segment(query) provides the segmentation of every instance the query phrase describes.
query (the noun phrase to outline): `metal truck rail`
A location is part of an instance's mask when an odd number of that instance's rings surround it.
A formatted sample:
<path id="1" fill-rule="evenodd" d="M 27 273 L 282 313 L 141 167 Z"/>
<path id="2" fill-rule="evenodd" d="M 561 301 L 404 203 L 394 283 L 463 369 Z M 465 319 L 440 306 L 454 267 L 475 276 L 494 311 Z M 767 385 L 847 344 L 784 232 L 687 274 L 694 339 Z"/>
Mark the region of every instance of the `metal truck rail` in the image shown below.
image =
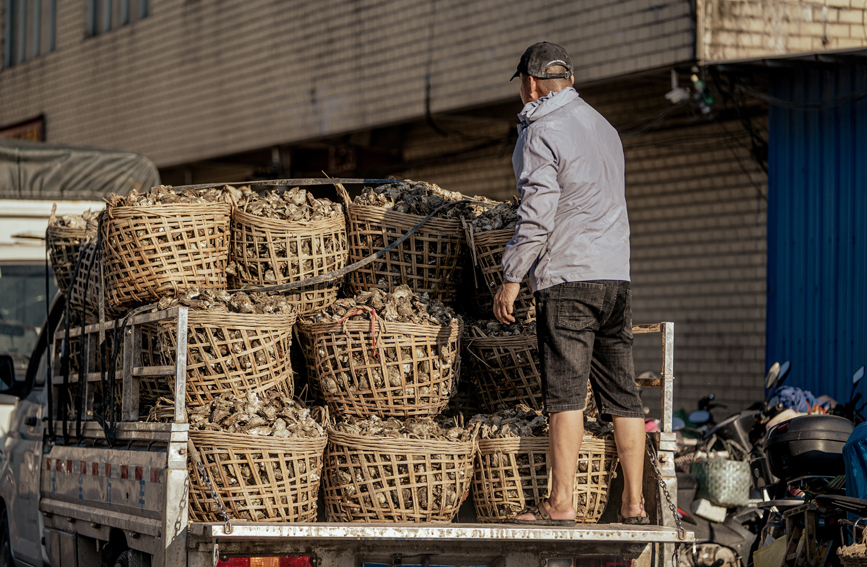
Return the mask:
<path id="1" fill-rule="evenodd" d="M 692 534 L 680 534 L 664 492 L 676 497 L 674 462 L 675 438 L 672 429 L 673 323 L 634 326 L 634 333 L 660 333 L 663 365 L 659 378 L 639 379 L 639 386 L 662 388 L 661 433 L 652 434 L 655 451 L 646 464 L 645 492 L 650 516 L 657 525 L 638 527 L 615 524 L 578 526 L 569 528 L 538 528 L 500 524 L 457 523 L 446 525 L 423 524 L 277 523 L 190 523 L 188 517 L 187 425 L 185 415 L 187 307 L 131 315 L 123 332 L 123 358 L 119 374 L 122 394 L 118 423 L 94 422 L 93 387 L 106 383 L 105 373 L 95 371 L 99 346 L 119 326 L 113 321 L 69 330 L 69 340 L 79 340 L 85 350 L 84 367 L 76 375 L 52 377 L 53 399 L 61 399 L 60 389 L 78 383 L 78 375 L 85 377 L 78 391 L 90 398 L 80 424 L 67 420 L 68 442 L 59 434 L 42 455 L 39 506 L 44 521 L 46 546 L 52 566 L 99 564 L 100 548 L 119 541 L 139 558 L 160 566 L 214 567 L 220 559 L 256 556 L 305 556 L 312 565 L 347 567 L 369 564 L 399 565 L 405 560 L 413 564 L 518 566 L 540 565 L 541 558 L 611 556 L 635 560 L 635 565 L 672 565 L 675 543 L 691 541 Z M 173 424 L 141 422 L 139 390 L 141 378 L 172 376 L 175 380 Z M 147 366 L 142 363 L 142 326 L 169 323 L 177 330 L 176 363 L 169 366 Z M 53 355 L 61 354 L 66 333 L 58 333 Z M 55 429 L 64 425 L 65 410 L 53 416 Z"/>

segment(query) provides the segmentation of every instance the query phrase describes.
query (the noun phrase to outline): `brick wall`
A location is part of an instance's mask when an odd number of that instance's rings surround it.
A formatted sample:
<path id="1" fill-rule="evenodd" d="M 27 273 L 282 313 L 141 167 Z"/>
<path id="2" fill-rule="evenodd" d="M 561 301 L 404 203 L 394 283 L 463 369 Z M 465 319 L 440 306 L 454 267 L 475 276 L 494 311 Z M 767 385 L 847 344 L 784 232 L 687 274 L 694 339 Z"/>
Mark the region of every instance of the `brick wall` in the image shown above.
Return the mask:
<path id="1" fill-rule="evenodd" d="M 699 397 L 712 393 L 730 408 L 718 411 L 719 416 L 751 404 L 761 397 L 764 371 L 767 177 L 750 156 L 748 139 L 739 121 L 662 121 L 653 132 L 640 132 L 670 106 L 663 96 L 667 88 L 664 82 L 645 86 L 621 84 L 603 89 L 588 89 L 583 96 L 624 133 L 627 194 L 631 231 L 635 323 L 675 321 L 675 407 L 694 409 Z M 408 135 L 403 156 L 428 163 L 403 172 L 407 177 L 435 182 L 447 189 L 505 199 L 516 194 L 511 162 L 514 121 L 482 121 L 457 136 L 457 124 L 439 125 L 452 133 L 447 138 L 422 125 Z M 643 335 L 636 338 L 636 372 L 661 370 L 659 335 Z M 645 390 L 645 402 L 657 413 L 658 397 L 655 390 Z M 766 132 L 767 122 L 761 118 L 755 127 Z"/>
<path id="2" fill-rule="evenodd" d="M 521 0 L 334 0 L 323 2 L 257 0 L 213 2 L 151 1 L 148 18 L 90 38 L 85 38 L 85 1 L 58 2 L 57 51 L 0 72 L 0 127 L 44 113 L 48 122 L 48 141 L 128 150 L 145 154 L 162 167 L 404 121 L 425 115 L 425 77 L 430 74 L 431 110 L 438 112 L 487 104 L 516 96 L 508 79 L 527 44 L 544 39 L 561 43 L 572 52 L 579 80 L 597 79 L 692 59 L 694 39 L 690 0 L 557 0 L 533 5 Z"/>
<path id="3" fill-rule="evenodd" d="M 804 52 L 867 47 L 867 19 L 864 0 L 814 0 L 806 1 L 778 0 L 697 0 L 698 28 L 698 54 L 701 61 L 716 61 Z"/>

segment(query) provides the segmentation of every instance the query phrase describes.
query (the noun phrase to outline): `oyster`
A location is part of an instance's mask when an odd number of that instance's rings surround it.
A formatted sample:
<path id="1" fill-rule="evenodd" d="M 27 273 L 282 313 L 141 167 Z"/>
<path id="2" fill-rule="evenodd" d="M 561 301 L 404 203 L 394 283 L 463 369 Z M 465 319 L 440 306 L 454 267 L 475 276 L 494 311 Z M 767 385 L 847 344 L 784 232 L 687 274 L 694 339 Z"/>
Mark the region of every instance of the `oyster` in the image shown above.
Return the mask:
<path id="1" fill-rule="evenodd" d="M 445 326 L 462 323 L 452 308 L 444 306 L 440 301 L 430 299 L 427 293 L 416 294 L 406 285 L 396 286 L 392 294 L 380 289 L 359 293 L 354 298 L 340 299 L 324 310 L 305 319 L 307 323 L 337 322 L 345 318 L 356 320 L 371 320 L 371 309 L 375 311 L 377 316 L 388 322 L 413 323 L 417 324 Z"/>
<path id="2" fill-rule="evenodd" d="M 185 188 L 178 191 L 167 185 L 160 185 L 151 188 L 147 193 L 141 194 L 134 188 L 124 197 L 112 193 L 107 200 L 109 207 L 136 206 L 146 206 L 174 204 L 234 203 L 241 195 L 240 191 L 227 185 L 220 189 L 216 187 L 198 190 Z"/>
<path id="3" fill-rule="evenodd" d="M 297 187 L 289 189 L 284 192 L 268 191 L 261 194 L 254 192 L 248 187 L 241 187 L 241 196 L 236 206 L 244 212 L 264 217 L 295 222 L 312 222 L 343 215 L 343 206 L 327 199 L 316 199 L 307 190 Z"/>
<path id="4" fill-rule="evenodd" d="M 510 201 L 504 203 L 500 203 L 495 206 L 486 208 L 474 217 L 471 222 L 474 231 L 480 232 L 504 229 L 512 229 L 516 227 L 518 222 L 517 211 L 521 201 L 516 197 Z"/>
<path id="5" fill-rule="evenodd" d="M 439 212 L 437 216 L 442 218 L 470 220 L 497 202 L 486 197 L 480 196 L 468 197 L 458 192 L 447 191 L 431 183 L 406 180 L 372 187 L 364 187 L 361 195 L 355 198 L 354 203 L 359 205 L 374 206 L 396 211 L 401 213 L 426 216 L 446 203 L 470 199 L 475 202 L 462 204 L 450 207 Z"/>
<path id="6" fill-rule="evenodd" d="M 254 292 L 248 293 L 242 292 L 230 293 L 225 290 L 216 290 L 208 288 L 193 287 L 188 289 L 178 297 L 162 297 L 157 304 L 157 308 L 161 310 L 178 305 L 186 306 L 194 310 L 221 313 L 289 314 L 294 313 L 294 307 L 285 296 Z"/>

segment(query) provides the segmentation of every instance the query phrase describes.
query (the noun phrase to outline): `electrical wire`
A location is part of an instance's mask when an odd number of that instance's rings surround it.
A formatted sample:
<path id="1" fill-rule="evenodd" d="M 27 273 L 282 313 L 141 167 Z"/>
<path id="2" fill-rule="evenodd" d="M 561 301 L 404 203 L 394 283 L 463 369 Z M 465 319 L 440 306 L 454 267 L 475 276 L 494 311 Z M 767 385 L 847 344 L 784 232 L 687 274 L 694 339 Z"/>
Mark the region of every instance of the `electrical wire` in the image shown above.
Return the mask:
<path id="1" fill-rule="evenodd" d="M 752 97 L 772 105 L 793 110 L 821 110 L 838 108 L 842 106 L 846 106 L 867 98 L 867 91 L 842 96 L 820 102 L 810 103 L 807 102 L 803 103 L 781 99 L 773 96 L 762 93 L 740 84 L 735 87 L 742 92 Z"/>

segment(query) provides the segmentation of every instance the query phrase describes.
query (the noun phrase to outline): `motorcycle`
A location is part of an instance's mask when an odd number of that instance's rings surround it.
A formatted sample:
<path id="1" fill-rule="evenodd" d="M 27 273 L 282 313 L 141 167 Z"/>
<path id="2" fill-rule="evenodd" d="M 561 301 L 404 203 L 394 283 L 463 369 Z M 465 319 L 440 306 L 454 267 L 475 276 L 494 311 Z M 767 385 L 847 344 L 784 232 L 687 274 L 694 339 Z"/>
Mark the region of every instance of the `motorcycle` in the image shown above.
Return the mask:
<path id="1" fill-rule="evenodd" d="M 691 549 L 687 547 L 681 550 L 678 556 L 678 567 L 747 567 L 761 526 L 762 513 L 754 504 L 727 509 L 720 521 L 710 519 L 708 514 L 692 509 L 698 483 L 686 470 L 678 473 L 678 512 L 683 520 L 695 532 L 696 545 Z M 696 446 L 688 449 L 678 459 L 682 467 L 694 460 L 696 451 L 707 453 L 719 447 L 737 454 L 729 454 L 730 458 L 750 461 L 751 474 L 755 480 L 754 465 L 758 470 L 758 477 L 771 479 L 763 475 L 770 472 L 762 448 L 766 425 L 779 410 L 776 404 L 770 404 L 771 392 L 785 380 L 789 372 L 790 363 L 772 365 L 764 380 L 766 393 L 764 399 L 747 410 L 732 415 L 716 424 L 711 410 L 724 405 L 716 403 L 712 394 L 699 399 L 698 409 L 688 414 L 688 421 L 695 426 L 691 431 L 702 433 L 702 438 Z M 751 488 L 751 502 L 758 501 L 761 497 L 754 481 Z"/>

